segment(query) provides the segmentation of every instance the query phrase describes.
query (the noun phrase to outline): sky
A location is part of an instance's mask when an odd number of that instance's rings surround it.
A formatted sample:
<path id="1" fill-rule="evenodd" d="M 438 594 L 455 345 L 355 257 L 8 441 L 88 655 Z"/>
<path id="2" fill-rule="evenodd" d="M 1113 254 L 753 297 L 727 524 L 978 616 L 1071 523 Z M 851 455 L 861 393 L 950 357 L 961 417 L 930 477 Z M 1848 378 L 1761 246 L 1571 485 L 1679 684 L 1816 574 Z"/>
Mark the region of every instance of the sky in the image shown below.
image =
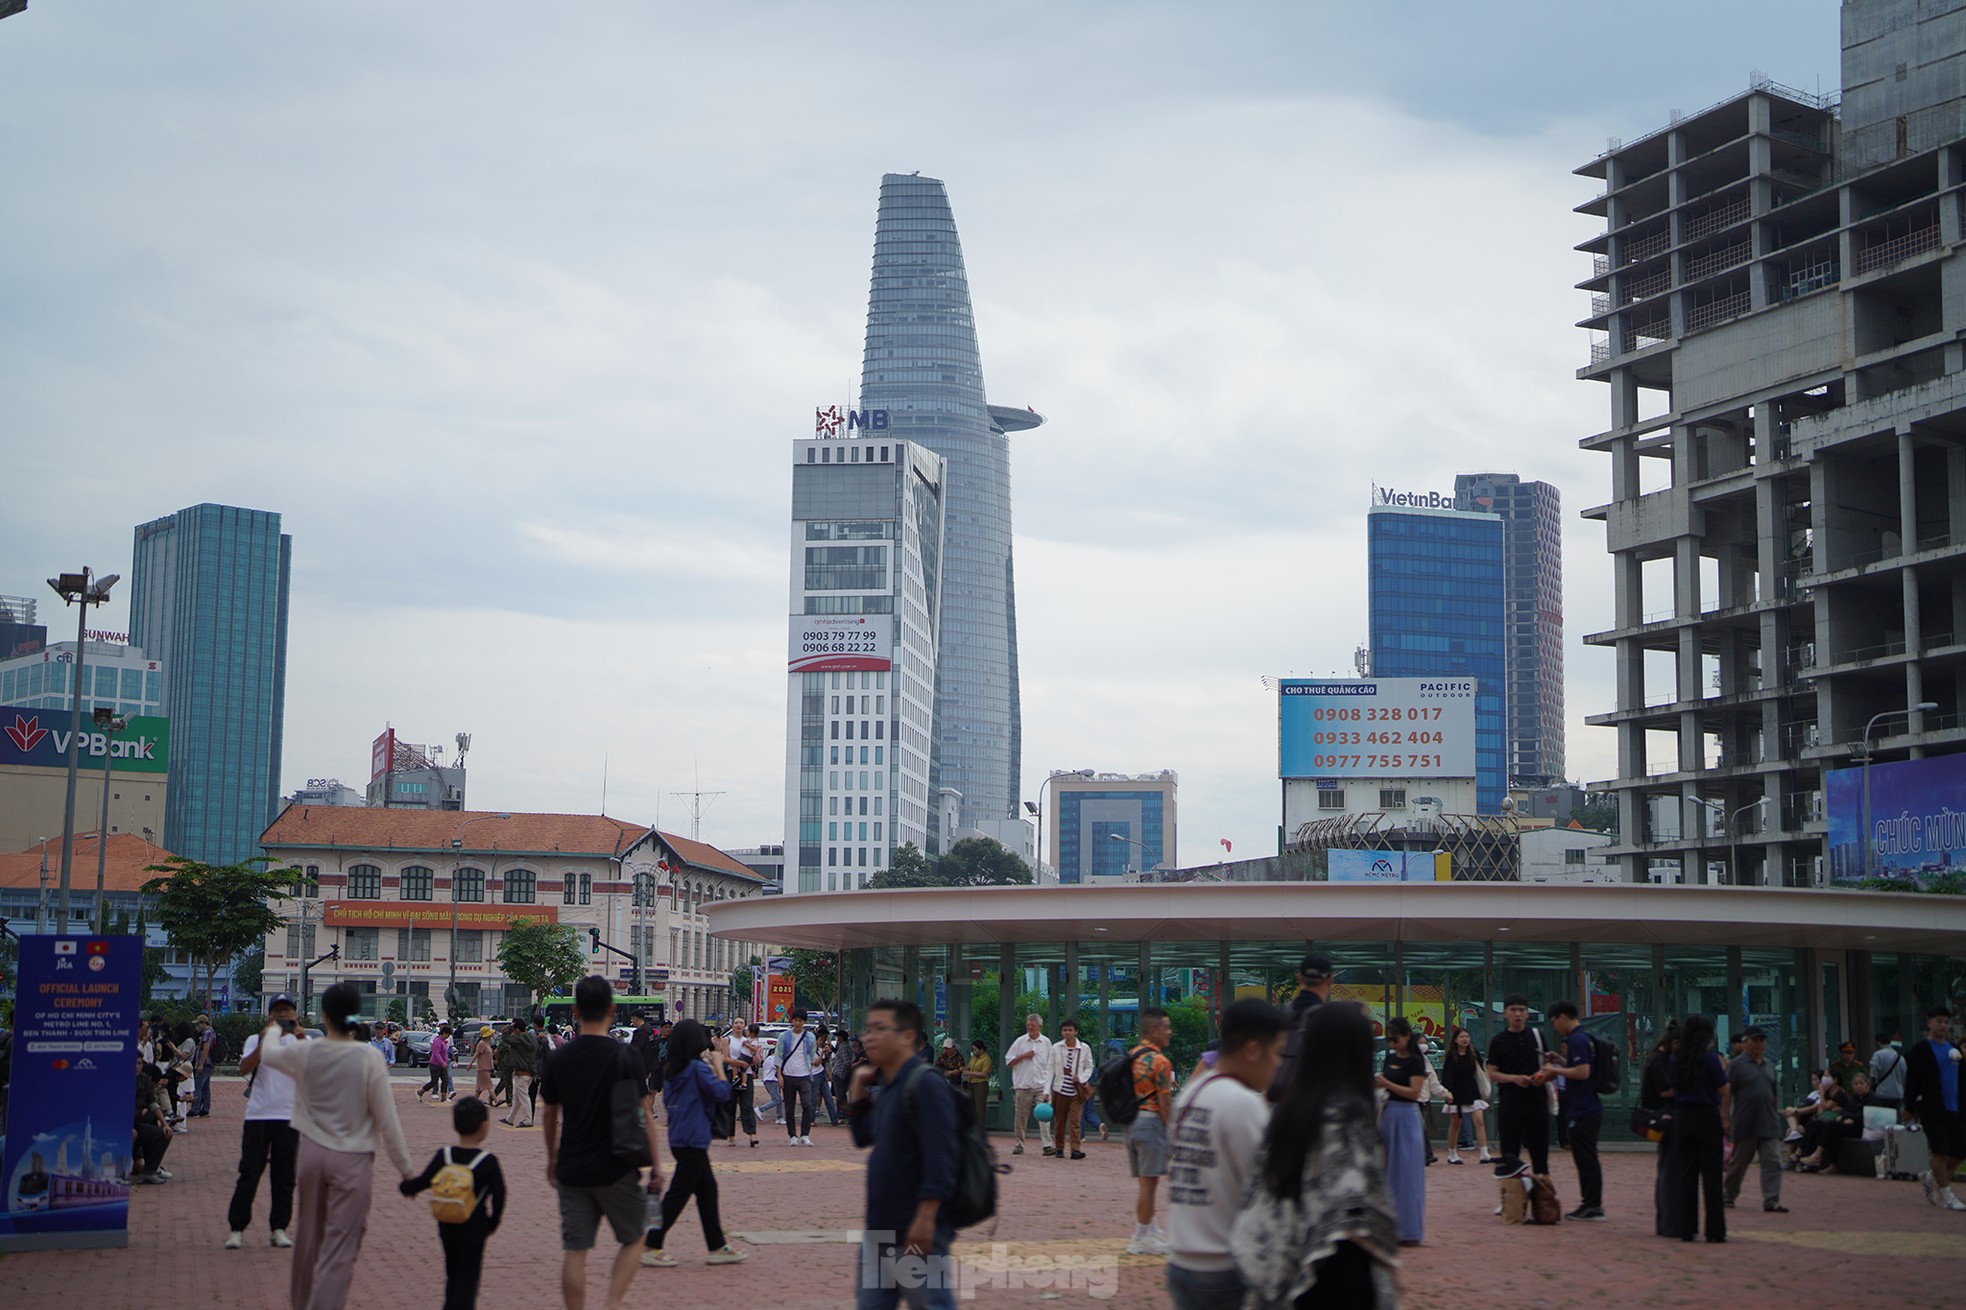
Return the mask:
<path id="1" fill-rule="evenodd" d="M 41 578 L 83 566 L 128 575 L 133 525 L 205 500 L 278 511 L 295 542 L 283 786 L 333 775 L 360 787 L 376 733 L 441 744 L 469 730 L 471 808 L 595 812 L 689 833 L 695 792 L 703 839 L 730 849 L 783 840 L 790 442 L 858 379 L 879 175 L 916 169 L 947 182 L 966 256 L 990 398 L 1048 416 L 1012 448 L 1026 796 L 1055 768 L 1179 773 L 1180 863 L 1275 851 L 1279 817 L 1273 677 L 1348 672 L 1366 630 L 1364 517 L 1372 483 L 1450 489 L 1455 472 L 1502 470 L 1558 484 L 1564 499 L 1569 773 L 1587 783 L 1614 774 L 1614 734 L 1582 721 L 1614 704 L 1612 655 L 1580 641 L 1611 623 L 1603 528 L 1578 512 L 1609 499 L 1609 460 L 1576 444 L 1609 424 L 1603 385 L 1584 382 L 1588 218 L 1571 212 L 1601 185 L 1571 172 L 1606 148 L 1745 89 L 1754 70 L 1810 91 L 1838 85 L 1835 0 L 1618 7 L 1567 3 L 922 3 L 588 4 L 35 0 L 0 28 L 0 593 L 41 595 L 44 621 L 69 626 Z M 91 626 L 124 627 L 120 602 Z"/>

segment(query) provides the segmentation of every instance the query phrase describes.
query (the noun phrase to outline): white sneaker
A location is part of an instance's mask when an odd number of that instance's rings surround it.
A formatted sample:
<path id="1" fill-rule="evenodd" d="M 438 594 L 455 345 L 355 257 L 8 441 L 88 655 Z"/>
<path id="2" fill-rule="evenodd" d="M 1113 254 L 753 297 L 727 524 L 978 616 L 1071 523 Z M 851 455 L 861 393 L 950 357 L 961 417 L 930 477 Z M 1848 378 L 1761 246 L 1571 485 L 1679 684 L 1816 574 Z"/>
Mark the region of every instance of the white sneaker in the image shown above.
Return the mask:
<path id="1" fill-rule="evenodd" d="M 1446 1159 L 1448 1164 L 1453 1165 L 1462 1163 L 1457 1151 L 1451 1149 L 1447 1152 Z"/>
<path id="2" fill-rule="evenodd" d="M 271 1235 L 271 1246 L 275 1248 L 291 1248 L 294 1244 L 288 1235 L 285 1229 L 273 1229 Z"/>
<path id="3" fill-rule="evenodd" d="M 1940 1190 L 1944 1209 L 1954 1211 L 1966 1211 L 1966 1202 L 1957 1197 L 1950 1187 Z"/>
<path id="4" fill-rule="evenodd" d="M 229 1250 L 237 1250 L 242 1248 L 243 1242 L 243 1232 L 235 1230 L 229 1233 L 227 1238 L 223 1244 L 223 1248 Z"/>
<path id="5" fill-rule="evenodd" d="M 799 1139 L 800 1145 L 808 1147 L 812 1147 L 813 1143 L 809 1135 L 802 1135 Z"/>
<path id="6" fill-rule="evenodd" d="M 1126 1254 L 1143 1255 L 1165 1255 L 1167 1251 L 1166 1243 L 1151 1233 L 1145 1236 L 1136 1236 L 1129 1243 L 1126 1249 Z"/>
<path id="7" fill-rule="evenodd" d="M 1936 1206 L 1940 1205 L 1939 1192 L 1933 1175 L 1929 1170 L 1919 1174 L 1919 1180 L 1922 1185 L 1925 1197 L 1929 1204 Z"/>

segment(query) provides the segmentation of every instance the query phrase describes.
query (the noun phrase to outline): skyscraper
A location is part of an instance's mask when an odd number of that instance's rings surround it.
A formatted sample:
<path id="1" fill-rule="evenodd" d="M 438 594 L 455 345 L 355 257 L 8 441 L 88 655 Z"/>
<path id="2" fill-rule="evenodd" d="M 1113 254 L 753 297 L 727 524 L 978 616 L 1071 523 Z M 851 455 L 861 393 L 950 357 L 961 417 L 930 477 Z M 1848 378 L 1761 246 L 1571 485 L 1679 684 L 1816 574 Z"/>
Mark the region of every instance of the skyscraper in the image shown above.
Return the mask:
<path id="1" fill-rule="evenodd" d="M 1505 659 L 1507 689 L 1506 770 L 1508 784 L 1536 788 L 1554 785 L 1565 779 L 1564 654 L 1560 492 L 1552 483 L 1526 482 L 1510 473 L 1459 474 L 1455 483 L 1455 509 L 1496 514 L 1503 520 Z"/>
<path id="2" fill-rule="evenodd" d="M 883 176 L 878 210 L 860 404 L 888 411 L 892 437 L 921 444 L 947 461 L 947 485 L 931 797 L 941 788 L 959 791 L 961 826 L 1020 817 L 1021 719 L 1014 588 L 1008 433 L 1034 428 L 1044 420 L 1033 411 L 987 403 L 961 246 L 943 182 L 918 175 L 890 174 Z M 930 805 L 931 842 L 940 844 L 939 821 Z"/>
<path id="3" fill-rule="evenodd" d="M 946 475 L 944 461 L 931 451 L 880 431 L 861 436 L 796 441 L 793 449 L 786 784 L 787 851 L 781 865 L 786 892 L 839 891 L 863 887 L 903 842 L 927 850 L 931 829 L 934 702 Z"/>
<path id="4" fill-rule="evenodd" d="M 1499 813 L 1506 791 L 1504 748 L 1507 697 L 1505 692 L 1503 522 L 1494 514 L 1375 504 L 1368 513 L 1368 577 L 1371 674 L 1376 677 L 1475 677 L 1476 787 L 1478 813 Z"/>
<path id="5" fill-rule="evenodd" d="M 203 503 L 141 525 L 135 531 L 130 627 L 131 643 L 162 663 L 164 713 L 171 719 L 173 739 L 163 845 L 177 854 L 214 863 L 233 863 L 259 854 L 258 837 L 279 809 L 292 538 L 281 533 L 279 513 Z"/>

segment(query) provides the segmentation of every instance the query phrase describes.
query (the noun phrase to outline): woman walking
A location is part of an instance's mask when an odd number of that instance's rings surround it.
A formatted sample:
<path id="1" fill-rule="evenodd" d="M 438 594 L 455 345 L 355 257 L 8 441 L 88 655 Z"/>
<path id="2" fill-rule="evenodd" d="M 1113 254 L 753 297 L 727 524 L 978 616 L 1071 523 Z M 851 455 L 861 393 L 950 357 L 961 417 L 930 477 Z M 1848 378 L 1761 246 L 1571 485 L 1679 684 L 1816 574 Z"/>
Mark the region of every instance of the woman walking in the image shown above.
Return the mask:
<path id="1" fill-rule="evenodd" d="M 453 1089 L 450 1072 L 450 1027 L 447 1023 L 441 1025 L 432 1039 L 428 1061 L 428 1079 L 415 1095 L 420 1103 L 425 1094 L 433 1091 L 437 1093 L 437 1101 L 440 1105 L 451 1096 Z"/>
<path id="2" fill-rule="evenodd" d="M 727 1122 L 731 1130 L 724 1140 L 734 1145 L 737 1128 L 741 1125 L 753 1149 L 758 1145 L 757 1131 L 758 1119 L 754 1103 L 754 1072 L 762 1054 L 762 1047 L 758 1040 L 749 1036 L 746 1021 L 736 1018 L 726 1041 L 726 1077 L 731 1084 L 732 1096 L 736 1109 Z"/>
<path id="3" fill-rule="evenodd" d="M 281 1044 L 278 1024 L 268 1024 L 259 1046 L 262 1065 L 291 1078 L 296 1083 L 291 1124 L 300 1136 L 296 1170 L 296 1228 L 289 1290 L 291 1310 L 342 1310 L 359 1255 L 370 1207 L 375 1151 L 380 1144 L 404 1180 L 417 1176 L 396 1114 L 383 1059 L 373 1048 L 354 1041 L 351 1020 L 362 1000 L 354 984 L 331 985 L 321 1000 L 327 1040 Z"/>
<path id="4" fill-rule="evenodd" d="M 1398 1237 L 1374 1122 L 1372 1023 L 1363 1009 L 1355 1004 L 1333 1003 L 1317 1007 L 1308 1019 L 1295 1072 L 1271 1120 L 1250 1201 L 1234 1221 L 1230 1246 L 1249 1293 L 1245 1304 L 1260 1310 L 1390 1310 L 1398 1304 L 1394 1278 Z"/>
<path id="5" fill-rule="evenodd" d="M 660 1224 L 648 1231 L 641 1265 L 668 1269 L 678 1263 L 663 1247 L 693 1195 L 708 1247 L 707 1264 L 735 1264 L 748 1258 L 748 1252 L 731 1248 L 721 1225 L 717 1189 L 708 1150 L 713 1134 L 712 1104 L 729 1100 L 732 1094 L 721 1055 L 712 1046 L 708 1032 L 696 1020 L 682 1019 L 672 1031 L 663 1065 L 662 1099 L 673 1166 L 662 1201 Z"/>
<path id="6" fill-rule="evenodd" d="M 1641 1077 L 1639 1103 L 1648 1137 L 1658 1142 L 1655 1167 L 1655 1235 L 1674 1239 L 1680 1235 L 1679 1181 L 1674 1161 L 1674 1142 L 1671 1130 L 1675 1098 L 1670 1079 L 1671 1060 L 1678 1047 L 1679 1025 L 1674 1021 L 1669 1023 L 1645 1064 Z"/>
<path id="7" fill-rule="evenodd" d="M 1729 1101 L 1726 1069 L 1714 1048 L 1714 1022 L 1703 1014 L 1687 1018 L 1670 1068 L 1675 1110 L 1674 1133 L 1675 1165 L 1679 1173 L 1680 1238 L 1689 1242 L 1696 1240 L 1701 1198 L 1706 1206 L 1705 1232 L 1708 1243 L 1726 1242 L 1726 1220 L 1723 1205 L 1722 1167 L 1725 1114 Z"/>
<path id="8" fill-rule="evenodd" d="M 495 1104 L 491 1099 L 494 1058 L 492 1044 L 493 1029 L 488 1025 L 481 1025 L 473 1051 L 472 1060 L 475 1076 L 474 1093 L 480 1101 L 488 1106 Z"/>
<path id="9" fill-rule="evenodd" d="M 1379 1127 L 1385 1151 L 1387 1187 L 1394 1201 L 1399 1241 L 1404 1245 L 1417 1245 L 1424 1239 L 1426 1136 L 1422 1127 L 1418 1101 L 1425 1093 L 1427 1078 L 1424 1058 L 1414 1050 L 1414 1037 L 1409 1020 L 1398 1016 L 1386 1023 L 1388 1049 L 1374 1087 L 1387 1093 L 1388 1098 L 1381 1112 Z"/>
<path id="10" fill-rule="evenodd" d="M 1451 1032 L 1439 1077 L 1452 1099 L 1446 1109 L 1449 1125 L 1447 1162 L 1451 1165 L 1462 1164 L 1458 1150 L 1467 1125 L 1471 1125 L 1474 1139 L 1479 1145 L 1479 1163 L 1488 1163 L 1491 1158 L 1485 1133 L 1485 1112 L 1489 1104 L 1481 1089 L 1485 1076 L 1480 1052 L 1475 1048 L 1470 1031 L 1456 1025 Z"/>

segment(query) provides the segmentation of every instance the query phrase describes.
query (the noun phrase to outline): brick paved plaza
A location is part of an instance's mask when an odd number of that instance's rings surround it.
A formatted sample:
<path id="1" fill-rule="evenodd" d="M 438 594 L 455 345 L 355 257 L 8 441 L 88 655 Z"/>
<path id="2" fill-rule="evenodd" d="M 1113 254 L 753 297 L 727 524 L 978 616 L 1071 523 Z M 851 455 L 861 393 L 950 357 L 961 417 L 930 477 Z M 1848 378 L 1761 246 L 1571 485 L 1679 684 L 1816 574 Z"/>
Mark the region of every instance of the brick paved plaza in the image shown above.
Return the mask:
<path id="1" fill-rule="evenodd" d="M 1459 1310 L 1498 1299 L 1516 1307 L 1645 1307 L 1723 1301 L 1730 1306 L 1793 1309 L 1824 1297 L 1891 1306 L 1951 1305 L 1966 1271 L 1966 1217 L 1929 1208 L 1915 1184 L 1821 1175 L 1784 1177 L 1789 1215 L 1766 1215 L 1750 1196 L 1731 1214 L 1732 1240 L 1724 1247 L 1666 1242 L 1652 1236 L 1650 1155 L 1616 1154 L 1607 1159 L 1607 1224 L 1505 1229 L 1491 1214 L 1495 1189 L 1478 1166 L 1429 1169 L 1428 1242 L 1404 1255 L 1407 1306 Z M 0 1306 L 49 1306 L 78 1293 L 90 1305 L 168 1310 L 251 1310 L 284 1304 L 289 1253 L 267 1246 L 263 1198 L 245 1251 L 224 1252 L 224 1208 L 233 1180 L 242 1103 L 238 1079 L 215 1086 L 213 1115 L 176 1140 L 166 1162 L 176 1181 L 134 1192 L 129 1249 L 0 1256 Z M 841 1130 L 820 1126 L 812 1149 L 788 1148 L 768 1130 L 757 1146 L 716 1149 L 726 1225 L 754 1254 L 743 1267 L 708 1269 L 694 1212 L 686 1215 L 669 1247 L 683 1262 L 674 1270 L 642 1270 L 629 1304 L 649 1306 L 804 1308 L 850 1306 L 854 1254 L 846 1233 L 858 1226 L 862 1161 Z M 1059 1162 L 1027 1153 L 1004 1181 L 1005 1213 L 993 1237 L 979 1233 L 958 1242 L 978 1304 L 1025 1306 L 1105 1298 L 1122 1307 L 1163 1307 L 1159 1258 L 1124 1256 L 1132 1191 L 1120 1146 L 1094 1141 L 1085 1162 Z M 557 1222 L 537 1131 L 495 1126 L 493 1141 L 512 1187 L 511 1213 L 490 1247 L 482 1305 L 495 1310 L 557 1306 Z M 391 1178 L 379 1188 L 351 1304 L 360 1307 L 436 1306 L 441 1299 L 441 1257 L 427 1203 L 400 1199 Z M 448 1110 L 413 1102 L 413 1083 L 399 1077 L 394 1088 L 417 1161 L 448 1140 Z M 590 1306 L 604 1306 L 605 1251 L 590 1258 Z M 1554 1170 L 1567 1205 L 1575 1203 L 1574 1177 L 1559 1154 Z M 1034 1261 L 1041 1268 L 1079 1266 L 1077 1274 L 1024 1273 Z"/>

